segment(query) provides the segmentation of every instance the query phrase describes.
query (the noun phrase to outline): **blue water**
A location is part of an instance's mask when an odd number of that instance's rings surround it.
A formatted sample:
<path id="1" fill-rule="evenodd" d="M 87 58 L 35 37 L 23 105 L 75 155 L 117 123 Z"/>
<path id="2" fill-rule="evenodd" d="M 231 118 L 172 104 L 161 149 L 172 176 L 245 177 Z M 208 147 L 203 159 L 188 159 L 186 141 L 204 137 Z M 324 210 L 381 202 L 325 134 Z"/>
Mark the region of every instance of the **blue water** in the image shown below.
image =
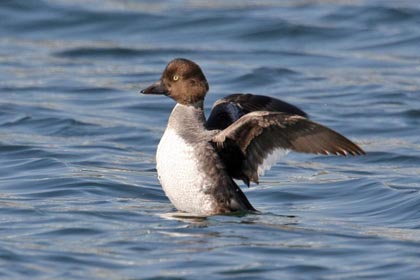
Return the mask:
<path id="1" fill-rule="evenodd" d="M 417 1 L 128 1 L 108 0 L 69 1 L 61 0 L 2 0 L 0 8 L 0 279 L 419 279 L 420 265 L 420 5 Z M 368 156 L 348 158 L 290 154 L 271 169 L 258 185 L 244 190 L 249 199 L 263 214 L 239 216 L 217 216 L 201 219 L 173 217 L 174 210 L 157 182 L 154 154 L 174 102 L 164 97 L 139 95 L 139 90 L 158 79 L 167 62 L 176 57 L 190 58 L 200 64 L 209 81 L 211 89 L 206 102 L 206 111 L 219 98 L 235 92 L 249 92 L 277 97 L 301 107 L 315 120 L 341 132 L 359 144 L 368 152 Z"/>

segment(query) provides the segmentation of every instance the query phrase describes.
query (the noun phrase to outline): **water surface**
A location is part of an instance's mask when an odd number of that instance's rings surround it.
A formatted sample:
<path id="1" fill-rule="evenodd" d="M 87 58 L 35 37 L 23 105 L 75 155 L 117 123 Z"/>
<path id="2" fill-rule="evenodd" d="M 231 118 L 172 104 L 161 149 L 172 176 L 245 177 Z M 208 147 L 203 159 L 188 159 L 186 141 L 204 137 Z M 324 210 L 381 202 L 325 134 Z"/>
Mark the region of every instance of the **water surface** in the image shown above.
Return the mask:
<path id="1" fill-rule="evenodd" d="M 207 279 L 417 279 L 420 268 L 420 79 L 420 28 L 420 6 L 414 1 L 293 1 L 214 1 L 210 3 L 195 1 L 51 1 L 2 1 L 0 12 L 0 278 L 11 279 Z M 243 190 L 261 215 L 219 216 L 202 219 L 172 216 L 174 209 L 165 196 L 156 178 L 154 154 L 174 102 L 164 97 L 139 95 L 138 91 L 158 79 L 167 62 L 176 57 L 190 58 L 200 64 L 209 80 L 211 90 L 205 104 L 207 112 L 216 99 L 235 92 L 249 92 L 277 97 L 296 105 L 309 113 L 311 118 L 341 132 L 359 144 L 368 152 L 368 156 L 347 158 L 290 154 L 270 170 L 258 185 Z"/>

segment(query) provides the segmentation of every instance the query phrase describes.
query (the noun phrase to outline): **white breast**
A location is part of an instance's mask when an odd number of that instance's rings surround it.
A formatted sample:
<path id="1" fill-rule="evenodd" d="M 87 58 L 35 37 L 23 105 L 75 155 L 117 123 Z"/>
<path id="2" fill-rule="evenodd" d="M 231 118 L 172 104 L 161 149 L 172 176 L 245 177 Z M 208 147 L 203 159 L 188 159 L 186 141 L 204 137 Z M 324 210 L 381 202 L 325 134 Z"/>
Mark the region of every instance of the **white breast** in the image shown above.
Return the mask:
<path id="1" fill-rule="evenodd" d="M 168 127 L 165 132 L 158 146 L 156 158 L 157 162 L 157 171 L 159 180 L 165 193 L 177 209 L 183 211 L 196 214 L 205 215 L 211 214 L 215 206 L 211 195 L 205 193 L 212 185 L 212 180 L 199 169 L 199 162 L 194 151 L 194 147 L 188 143 L 181 137 L 176 132 L 173 128 Z"/>

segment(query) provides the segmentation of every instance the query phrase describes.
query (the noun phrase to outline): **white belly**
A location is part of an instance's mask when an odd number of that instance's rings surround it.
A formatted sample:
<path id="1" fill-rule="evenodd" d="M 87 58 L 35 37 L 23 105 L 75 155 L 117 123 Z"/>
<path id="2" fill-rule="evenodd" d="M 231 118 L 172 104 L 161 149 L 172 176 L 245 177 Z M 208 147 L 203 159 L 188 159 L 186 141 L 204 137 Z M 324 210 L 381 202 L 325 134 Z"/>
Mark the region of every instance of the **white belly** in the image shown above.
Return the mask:
<path id="1" fill-rule="evenodd" d="M 172 129 L 168 126 L 158 146 L 156 158 L 157 162 L 157 171 L 159 180 L 165 193 L 175 207 L 179 210 L 195 214 L 204 215 L 210 215 L 215 207 L 214 200 L 211 195 L 205 193 L 212 185 L 212 180 L 199 169 L 199 162 L 192 147 Z"/>

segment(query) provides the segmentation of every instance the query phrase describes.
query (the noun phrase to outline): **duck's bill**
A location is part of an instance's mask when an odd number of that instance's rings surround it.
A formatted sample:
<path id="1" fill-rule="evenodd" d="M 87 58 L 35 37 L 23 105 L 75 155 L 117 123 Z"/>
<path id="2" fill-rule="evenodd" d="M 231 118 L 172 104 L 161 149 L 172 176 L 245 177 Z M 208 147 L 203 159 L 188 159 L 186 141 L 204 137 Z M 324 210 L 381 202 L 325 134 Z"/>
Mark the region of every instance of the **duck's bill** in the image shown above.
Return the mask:
<path id="1" fill-rule="evenodd" d="M 168 90 L 166 86 L 163 84 L 161 80 L 159 80 L 150 86 L 145 89 L 141 90 L 141 93 L 146 94 L 159 94 L 166 95 L 168 94 Z"/>

